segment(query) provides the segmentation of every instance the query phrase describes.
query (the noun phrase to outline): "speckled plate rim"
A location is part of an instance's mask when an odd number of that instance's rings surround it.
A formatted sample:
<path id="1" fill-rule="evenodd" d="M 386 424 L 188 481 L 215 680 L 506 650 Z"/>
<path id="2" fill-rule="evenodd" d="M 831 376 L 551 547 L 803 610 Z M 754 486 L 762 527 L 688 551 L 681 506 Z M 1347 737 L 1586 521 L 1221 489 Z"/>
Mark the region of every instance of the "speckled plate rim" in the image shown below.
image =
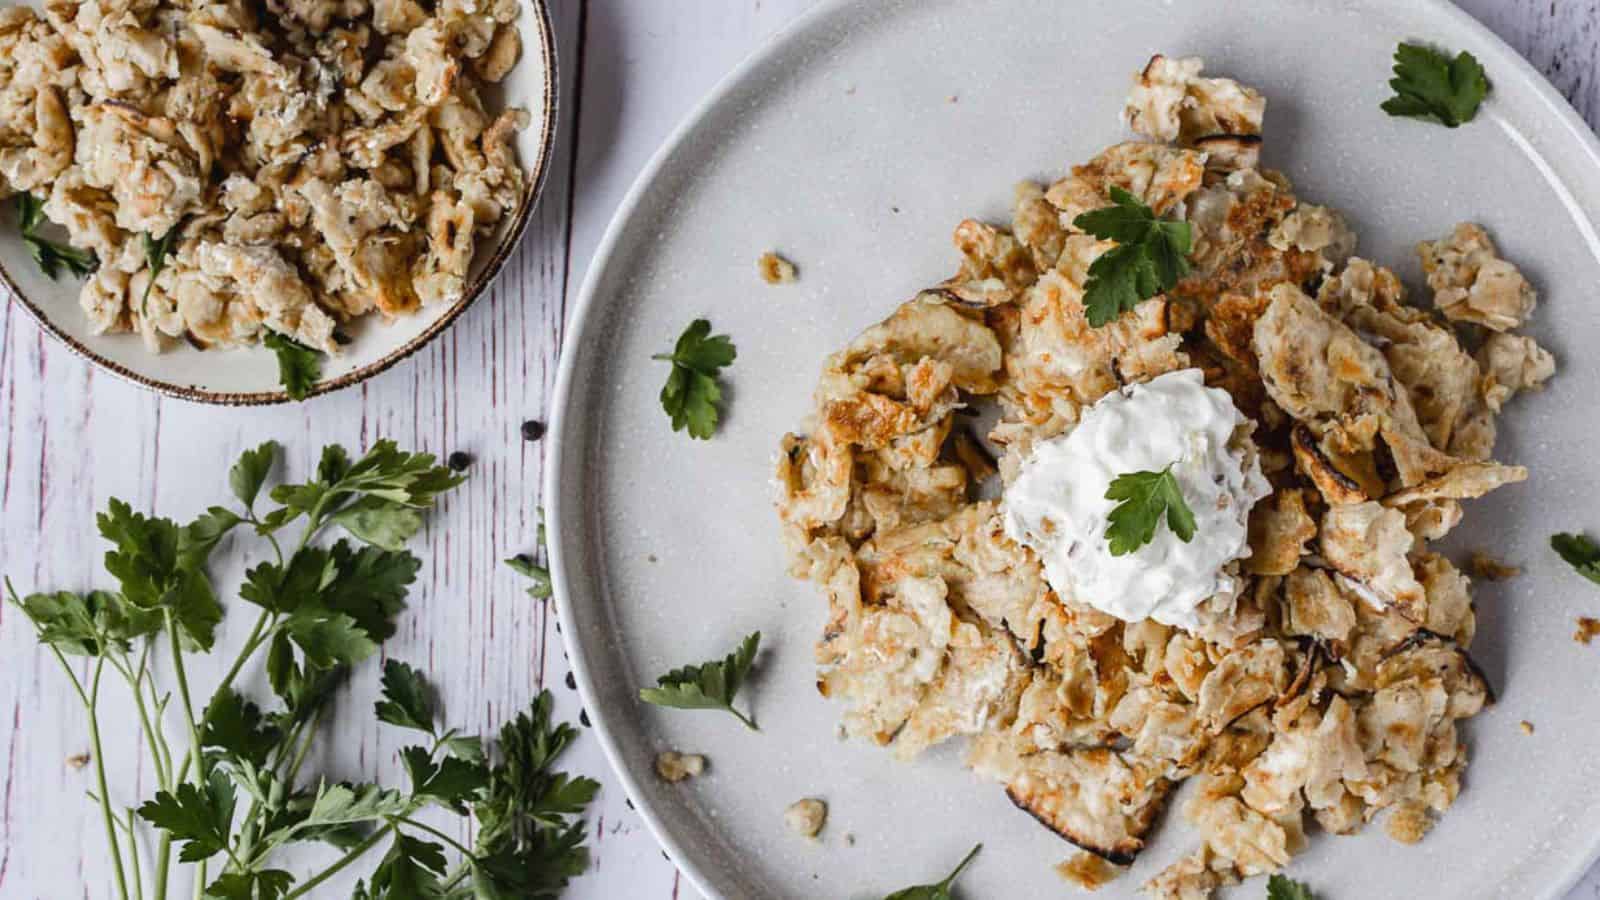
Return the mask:
<path id="1" fill-rule="evenodd" d="M 417 352 L 450 327 L 492 284 L 518 247 L 535 210 L 554 155 L 558 106 L 557 48 L 546 0 L 526 0 L 535 18 L 539 51 L 544 61 L 545 74 L 538 154 L 532 165 L 534 174 L 525 189 L 514 218 L 489 259 L 460 298 L 416 336 L 375 361 L 331 379 L 320 381 L 307 393 L 307 399 L 340 390 L 376 376 Z M 104 357 L 54 324 L 44 309 L 26 296 L 10 273 L 0 263 L 0 282 L 12 303 L 18 304 L 41 329 L 78 357 L 124 381 L 177 399 L 223 406 L 256 406 L 286 403 L 293 399 L 285 391 L 225 392 L 174 383 L 145 375 Z"/>
<path id="2" fill-rule="evenodd" d="M 569 429 L 581 427 L 581 409 L 572 408 L 577 358 L 592 325 L 602 318 L 598 287 L 629 223 L 660 173 L 706 119 L 776 53 L 799 40 L 814 27 L 853 6 L 873 0 L 822 0 L 762 42 L 693 107 L 646 163 L 612 217 L 593 256 L 567 323 L 551 407 L 548 452 L 543 493 L 549 530 L 548 555 L 558 619 L 571 622 L 576 604 L 567 575 L 565 547 L 567 534 L 561 479 L 566 466 L 563 453 Z M 625 758 L 605 707 L 596 702 L 600 695 L 576 628 L 560 629 L 577 685 L 601 748 L 640 817 L 666 853 L 698 891 L 708 897 L 723 897 L 689 849 L 677 840 L 642 791 L 638 775 L 624 764 Z M 1485 25 L 1447 0 L 1410 0 L 1430 15 L 1478 36 L 1499 58 L 1483 61 L 1499 80 L 1518 79 L 1528 84 L 1550 114 L 1587 153 L 1588 162 L 1600 170 L 1600 139 L 1559 91 L 1530 62 Z M 1597 832 L 1582 854 L 1573 855 L 1541 900 L 1559 900 L 1579 882 L 1600 856 L 1600 836 Z"/>

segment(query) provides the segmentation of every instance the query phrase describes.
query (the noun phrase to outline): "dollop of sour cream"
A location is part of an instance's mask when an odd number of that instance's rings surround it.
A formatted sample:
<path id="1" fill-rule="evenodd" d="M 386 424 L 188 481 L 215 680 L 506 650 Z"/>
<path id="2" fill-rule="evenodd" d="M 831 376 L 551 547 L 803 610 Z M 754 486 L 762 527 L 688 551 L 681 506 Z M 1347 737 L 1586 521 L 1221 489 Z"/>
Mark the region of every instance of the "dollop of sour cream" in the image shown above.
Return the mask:
<path id="1" fill-rule="evenodd" d="M 1240 581 L 1225 570 L 1229 563 L 1249 555 L 1247 524 L 1251 507 L 1272 490 L 1261 471 L 1255 445 L 1248 436 L 1247 421 L 1224 390 L 1206 387 L 1199 369 L 1185 369 L 1110 393 L 1084 412 L 1073 431 L 1037 445 L 1001 501 L 1007 535 L 1037 552 L 1054 591 L 1129 622 L 1149 619 L 1186 629 L 1198 626 L 1197 608 L 1210 598 L 1236 595 Z M 1112 480 L 1127 473 L 1164 470 L 1169 466 L 1197 523 L 1191 542 L 1184 543 L 1162 518 L 1151 542 L 1124 556 L 1112 556 L 1106 533 L 1109 515 L 1117 503 L 1104 497 Z"/>

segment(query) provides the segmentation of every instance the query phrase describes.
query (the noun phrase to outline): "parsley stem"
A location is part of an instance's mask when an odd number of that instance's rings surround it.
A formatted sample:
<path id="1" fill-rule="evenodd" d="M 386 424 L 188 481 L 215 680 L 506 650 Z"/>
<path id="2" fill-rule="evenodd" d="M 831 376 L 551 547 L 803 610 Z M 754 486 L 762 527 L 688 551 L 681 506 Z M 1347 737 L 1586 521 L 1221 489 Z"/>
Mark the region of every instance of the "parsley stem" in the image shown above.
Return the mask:
<path id="1" fill-rule="evenodd" d="M 473 858 L 473 852 L 458 841 L 436 828 L 409 816 L 394 816 L 388 820 L 393 826 L 403 823 L 433 835 L 446 842 L 468 858 Z"/>
<path id="2" fill-rule="evenodd" d="M 93 759 L 95 764 L 100 806 L 103 814 L 106 834 L 120 898 L 126 899 L 130 898 L 120 844 L 116 835 L 114 818 L 110 805 L 104 762 L 104 756 L 97 711 L 99 689 L 105 663 L 104 655 L 97 658 L 89 692 L 85 694 L 78 679 L 74 676 L 73 681 L 86 708 L 89 721 Z M 56 647 L 51 644 L 51 649 L 64 668 L 70 668 Z M 102 640 L 100 648 L 104 652 L 106 646 Z"/>
<path id="3" fill-rule="evenodd" d="M 387 835 L 399 833 L 397 826 L 391 822 L 386 828 L 378 829 L 327 868 L 283 896 L 280 900 L 294 900 L 307 894 L 315 888 L 332 877 L 366 853 Z"/>
<path id="4" fill-rule="evenodd" d="M 306 730 L 307 732 L 305 739 L 300 745 L 290 765 L 285 781 L 292 788 L 316 735 L 317 730 L 329 706 L 325 704 L 318 708 Z"/>
<path id="5" fill-rule="evenodd" d="M 743 714 L 736 709 L 730 704 L 726 709 L 731 713 L 750 729 L 756 732 L 760 730 L 754 721 Z"/>
<path id="6" fill-rule="evenodd" d="M 134 809 L 130 806 L 126 811 L 126 829 L 129 835 L 130 859 L 136 900 L 144 900 L 144 895 L 140 860 L 135 829 L 136 822 Z"/>

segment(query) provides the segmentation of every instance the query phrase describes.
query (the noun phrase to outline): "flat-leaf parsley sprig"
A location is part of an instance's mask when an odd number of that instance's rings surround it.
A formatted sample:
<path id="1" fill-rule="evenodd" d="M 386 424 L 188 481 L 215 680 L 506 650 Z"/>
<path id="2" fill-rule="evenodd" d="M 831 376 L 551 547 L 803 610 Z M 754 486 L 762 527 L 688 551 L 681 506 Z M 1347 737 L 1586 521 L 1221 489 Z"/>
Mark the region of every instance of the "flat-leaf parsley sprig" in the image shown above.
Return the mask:
<path id="1" fill-rule="evenodd" d="M 953 871 L 941 881 L 933 884 L 920 885 L 899 890 L 887 896 L 884 900 L 952 900 L 954 885 L 957 879 L 981 850 L 983 844 L 978 844 L 972 848 Z"/>
<path id="2" fill-rule="evenodd" d="M 736 651 L 721 660 L 675 669 L 657 678 L 657 687 L 640 689 L 641 700 L 658 706 L 682 709 L 716 709 L 731 713 L 752 730 L 759 730 L 753 720 L 733 707 L 732 702 L 745 681 L 758 653 L 761 635 L 759 631 L 747 636 Z"/>
<path id="3" fill-rule="evenodd" d="M 277 332 L 267 332 L 262 340 L 263 346 L 273 351 L 277 358 L 280 382 L 289 398 L 304 401 L 321 376 L 321 353 Z"/>
<path id="4" fill-rule="evenodd" d="M 1172 289 L 1189 271 L 1188 256 L 1192 248 L 1192 229 L 1188 222 L 1160 218 L 1132 193 L 1118 186 L 1111 186 L 1110 195 L 1114 205 L 1082 213 L 1074 219 L 1074 226 L 1099 239 L 1116 241 L 1117 246 L 1099 255 L 1089 267 L 1084 299 L 1087 320 L 1092 327 L 1103 327 L 1144 300 Z"/>
<path id="5" fill-rule="evenodd" d="M 1162 518 L 1184 544 L 1192 540 L 1196 526 L 1195 519 L 1182 494 L 1181 487 L 1170 466 L 1158 472 L 1144 471 L 1120 475 L 1110 483 L 1104 499 L 1119 501 L 1109 514 L 1106 534 L 1113 557 L 1125 555 L 1152 541 Z"/>
<path id="6" fill-rule="evenodd" d="M 1267 900 L 1317 900 L 1308 886 L 1303 883 L 1289 878 L 1280 874 L 1274 874 L 1269 879 L 1267 887 Z"/>
<path id="7" fill-rule="evenodd" d="M 1394 54 L 1393 78 L 1389 83 L 1396 95 L 1380 104 L 1383 110 L 1393 116 L 1434 120 L 1453 129 L 1473 119 L 1490 88 L 1484 69 L 1472 54 L 1463 51 L 1453 58 L 1425 45 L 1401 43 Z"/>
<path id="8" fill-rule="evenodd" d="M 37 229 L 45 220 L 42 201 L 28 193 L 24 192 L 17 196 L 18 230 L 31 256 L 44 274 L 54 280 L 63 266 L 73 274 L 81 277 L 91 274 L 98 268 L 99 262 L 95 253 L 45 238 L 37 234 Z"/>
<path id="9" fill-rule="evenodd" d="M 718 380 L 720 371 L 736 360 L 736 348 L 727 335 L 710 336 L 711 326 L 708 320 L 698 319 L 691 323 L 679 338 L 671 354 L 656 354 L 653 359 L 672 363 L 672 369 L 660 394 L 661 404 L 670 417 L 674 432 L 687 428 L 691 438 L 706 440 L 714 435 L 721 413 L 722 391 Z"/>
<path id="10" fill-rule="evenodd" d="M 314 479 L 267 487 L 280 452 L 272 441 L 243 453 L 227 479 L 237 506 L 214 506 L 187 524 L 141 514 L 116 499 L 98 519 L 99 532 L 112 544 L 104 565 L 117 584 L 115 591 L 36 593 L 21 598 L 7 580 L 8 597 L 34 623 L 40 643 L 55 655 L 87 714 L 98 803 L 120 900 L 168 898 L 174 846 L 206 896 L 228 900 L 294 900 L 310 893 L 382 842 L 389 848 L 355 896 L 372 900 L 552 897 L 587 865 L 582 814 L 599 785 L 551 769 L 577 732 L 552 720 L 551 695 L 542 693 L 491 742 L 439 726 L 433 694 L 418 671 L 392 660 L 385 666 L 377 719 L 426 737 L 399 754 L 410 781 L 408 789 L 330 782 L 304 772 L 335 688 L 392 633 L 421 562 L 402 547 L 421 527 L 423 514 L 463 479 L 427 454 L 409 453 L 384 440 L 356 460 L 336 445 L 324 448 Z M 202 706 L 187 673 L 191 656 L 214 648 L 223 610 L 206 569 L 210 554 L 234 532 L 255 533 L 271 549 L 267 559 L 248 569 L 238 597 L 261 610 L 235 659 Z M 155 794 L 135 808 L 113 809 L 98 712 L 108 672 L 125 680 L 154 775 Z M 279 850 L 303 840 L 327 843 L 344 852 L 330 867 L 302 878 L 276 864 Z M 432 808 L 474 818 L 477 840 L 467 847 L 416 816 Z M 265 710 L 234 687 L 248 662 L 262 657 L 275 703 Z M 138 852 L 142 822 L 160 837 L 148 880 Z M 168 653 L 174 686 L 157 683 L 156 655 Z M 90 658 L 84 675 L 66 659 L 70 654 Z M 331 525 L 346 533 L 330 543 L 320 539 Z M 296 523 L 302 530 L 292 545 L 282 537 Z M 170 740 L 168 721 L 175 716 L 181 740 Z M 450 865 L 447 846 L 460 856 Z"/>
<path id="11" fill-rule="evenodd" d="M 1551 538 L 1551 546 L 1559 555 L 1581 575 L 1600 585 L 1600 545 L 1583 534 L 1569 533 L 1558 533 Z"/>

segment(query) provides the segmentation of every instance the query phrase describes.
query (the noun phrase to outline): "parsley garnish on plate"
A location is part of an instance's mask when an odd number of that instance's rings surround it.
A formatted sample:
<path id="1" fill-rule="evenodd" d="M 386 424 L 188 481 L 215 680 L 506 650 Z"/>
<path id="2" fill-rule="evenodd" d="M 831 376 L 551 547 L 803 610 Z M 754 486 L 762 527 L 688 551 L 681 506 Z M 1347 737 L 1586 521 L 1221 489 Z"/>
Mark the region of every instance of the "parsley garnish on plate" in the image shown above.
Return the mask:
<path id="1" fill-rule="evenodd" d="M 1275 874 L 1270 877 L 1267 887 L 1267 900 L 1316 900 L 1309 887 L 1303 883 L 1288 878 L 1280 874 Z"/>
<path id="2" fill-rule="evenodd" d="M 671 418 L 674 432 L 687 429 L 692 438 L 706 440 L 713 435 L 719 420 L 722 394 L 718 379 L 719 371 L 733 362 L 736 357 L 736 348 L 727 335 L 710 336 L 711 326 L 706 319 L 697 319 L 689 325 L 678 340 L 672 353 L 654 355 L 653 359 L 672 363 L 672 369 L 660 395 L 662 406 Z"/>
<path id="3" fill-rule="evenodd" d="M 895 892 L 887 896 L 884 900 L 951 900 L 953 887 L 956 880 L 982 848 L 981 842 L 973 848 L 947 877 L 938 883 L 910 887 Z"/>
<path id="4" fill-rule="evenodd" d="M 318 352 L 276 332 L 267 332 L 261 343 L 276 354 L 279 368 L 280 382 L 288 396 L 295 400 L 304 400 L 321 375 L 321 358 Z"/>
<path id="5" fill-rule="evenodd" d="M 1183 542 L 1188 543 L 1193 537 L 1196 525 L 1193 514 L 1183 497 L 1180 485 L 1169 466 L 1159 472 L 1143 471 L 1120 475 L 1112 481 L 1105 495 L 1106 499 L 1120 501 L 1109 514 L 1109 524 L 1106 532 L 1112 556 L 1121 556 L 1132 552 L 1151 541 L 1160 522 L 1164 516 L 1169 527 Z"/>
<path id="6" fill-rule="evenodd" d="M 35 231 L 44 222 L 43 203 L 29 193 L 20 193 L 17 199 L 19 232 L 32 257 L 43 273 L 51 279 L 56 279 L 60 267 L 64 266 L 76 276 L 85 276 L 95 271 L 99 264 L 98 258 L 92 251 L 80 249 L 41 237 Z"/>
<path id="7" fill-rule="evenodd" d="M 1452 129 L 1473 119 L 1490 88 L 1483 67 L 1472 54 L 1462 50 L 1454 59 L 1425 45 L 1402 43 L 1396 48 L 1393 71 L 1395 76 L 1389 83 L 1396 95 L 1382 103 L 1381 108 L 1390 115 L 1435 120 Z"/>
<path id="8" fill-rule="evenodd" d="M 1109 193 L 1115 205 L 1083 213 L 1074 219 L 1074 226 L 1102 240 L 1114 240 L 1119 245 L 1098 256 L 1089 268 L 1084 300 L 1087 320 L 1092 327 L 1102 327 L 1146 299 L 1172 289 L 1189 271 L 1187 256 L 1192 248 L 1192 232 L 1190 223 L 1160 218 L 1131 192 L 1113 185 Z"/>
<path id="9" fill-rule="evenodd" d="M 154 239 L 149 232 L 141 233 L 142 245 L 147 267 L 150 274 L 141 298 L 140 309 L 141 316 L 145 315 L 149 296 L 157 278 L 164 268 L 166 259 L 171 252 L 173 245 L 181 227 L 181 222 L 173 226 L 160 240 Z"/>
<path id="10" fill-rule="evenodd" d="M 714 661 L 695 666 L 685 666 L 668 672 L 657 679 L 657 687 L 640 689 L 640 699 L 653 705 L 681 709 L 718 709 L 731 713 L 752 730 L 759 730 L 752 720 L 732 706 L 732 702 L 748 675 L 758 651 L 761 636 L 759 631 L 746 637 L 738 649 L 720 661 Z"/>
<path id="11" fill-rule="evenodd" d="M 1594 582 L 1600 583 L 1600 546 L 1583 534 L 1560 533 L 1552 537 L 1551 544 L 1553 549 L 1580 574 Z"/>

